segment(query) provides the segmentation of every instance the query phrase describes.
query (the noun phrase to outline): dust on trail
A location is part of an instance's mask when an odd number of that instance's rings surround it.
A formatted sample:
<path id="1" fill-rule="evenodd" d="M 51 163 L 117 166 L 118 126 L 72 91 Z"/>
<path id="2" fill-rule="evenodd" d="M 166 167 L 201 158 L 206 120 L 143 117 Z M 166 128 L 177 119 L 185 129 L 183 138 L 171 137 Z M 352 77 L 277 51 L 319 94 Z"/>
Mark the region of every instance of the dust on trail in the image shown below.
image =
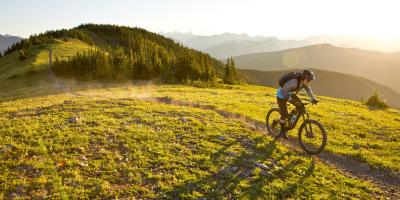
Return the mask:
<path id="1" fill-rule="evenodd" d="M 84 82 L 82 81 L 78 81 L 71 79 L 68 80 L 62 79 L 53 78 L 52 82 L 52 86 L 53 90 L 59 93 L 65 93 L 74 96 L 95 97 L 114 98 L 112 99 L 127 98 L 140 99 L 149 98 L 153 93 L 156 90 L 154 86 L 158 85 L 153 80 L 147 81 L 123 82 L 108 82 L 110 83 L 91 81 Z"/>
<path id="2" fill-rule="evenodd" d="M 327 151 L 324 151 L 314 157 L 318 158 L 321 161 L 337 169 L 347 176 L 353 178 L 358 178 L 364 180 L 370 181 L 380 188 L 386 197 L 393 199 L 400 199 L 400 175 L 387 170 L 370 166 L 366 163 L 348 156 L 335 154 Z M 149 101 L 162 103 L 181 106 L 193 107 L 202 109 L 215 111 L 222 116 L 228 118 L 240 119 L 253 126 L 256 130 L 267 133 L 264 123 L 250 118 L 241 114 L 234 113 L 211 106 L 207 106 L 189 102 L 185 102 L 166 97 L 152 98 L 148 97 L 140 99 Z M 297 141 L 297 138 L 291 138 L 287 140 L 282 140 L 289 148 L 307 156 L 300 148 Z"/>

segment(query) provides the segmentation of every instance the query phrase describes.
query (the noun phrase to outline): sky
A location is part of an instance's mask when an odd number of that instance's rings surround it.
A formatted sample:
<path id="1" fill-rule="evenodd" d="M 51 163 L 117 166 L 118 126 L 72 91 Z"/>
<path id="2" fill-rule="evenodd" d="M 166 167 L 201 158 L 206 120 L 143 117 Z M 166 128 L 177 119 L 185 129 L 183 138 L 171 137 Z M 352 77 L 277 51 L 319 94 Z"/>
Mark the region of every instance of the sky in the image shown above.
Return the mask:
<path id="1" fill-rule="evenodd" d="M 252 35 L 276 36 L 283 38 L 293 38 L 320 34 L 366 36 L 378 37 L 387 39 L 400 37 L 400 28 L 398 20 L 400 19 L 400 1 L 392 0 L 280 0 L 273 1 L 265 0 L 147 0 L 140 1 L 135 0 L 0 0 L 0 34 L 7 34 L 27 37 L 32 34 L 43 32 L 50 29 L 71 28 L 83 23 L 105 23 L 141 27 L 154 32 L 170 32 L 174 31 L 185 32 L 189 31 L 199 35 L 209 35 L 227 32 L 238 33 L 245 33 Z"/>

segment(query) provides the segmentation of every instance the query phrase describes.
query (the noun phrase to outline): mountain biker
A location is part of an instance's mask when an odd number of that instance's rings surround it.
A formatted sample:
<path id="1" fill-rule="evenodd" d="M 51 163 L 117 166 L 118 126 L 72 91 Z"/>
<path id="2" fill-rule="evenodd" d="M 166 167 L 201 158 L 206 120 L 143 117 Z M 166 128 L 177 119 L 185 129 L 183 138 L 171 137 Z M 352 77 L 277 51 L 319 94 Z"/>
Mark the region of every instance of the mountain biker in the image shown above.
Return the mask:
<path id="1" fill-rule="evenodd" d="M 277 101 L 279 108 L 281 117 L 280 118 L 280 122 L 281 128 L 279 136 L 281 136 L 285 139 L 288 139 L 287 132 L 286 127 L 285 129 L 286 120 L 289 114 L 287 108 L 287 102 L 292 103 L 296 108 L 290 114 L 295 114 L 298 112 L 304 111 L 305 109 L 303 104 L 301 104 L 302 102 L 296 94 L 302 89 L 304 89 L 311 100 L 311 104 L 317 104 L 318 100 L 315 97 L 309 84 L 315 79 L 314 73 L 310 69 L 306 69 L 301 72 L 291 72 L 284 75 L 279 79 L 279 84 L 280 86 L 277 91 Z"/>

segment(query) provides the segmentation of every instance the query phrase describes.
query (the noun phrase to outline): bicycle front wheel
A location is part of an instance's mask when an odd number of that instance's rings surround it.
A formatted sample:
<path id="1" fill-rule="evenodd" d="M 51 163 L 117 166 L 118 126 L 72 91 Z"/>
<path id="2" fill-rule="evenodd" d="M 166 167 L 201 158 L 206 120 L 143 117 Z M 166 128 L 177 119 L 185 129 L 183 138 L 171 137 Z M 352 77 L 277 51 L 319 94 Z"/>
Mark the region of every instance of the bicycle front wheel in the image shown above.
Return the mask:
<path id="1" fill-rule="evenodd" d="M 315 155 L 318 154 L 323 151 L 327 143 L 327 137 L 326 132 L 324 128 L 318 121 L 312 120 L 305 120 L 301 125 L 299 129 L 298 136 L 299 143 L 302 148 L 309 154 Z"/>

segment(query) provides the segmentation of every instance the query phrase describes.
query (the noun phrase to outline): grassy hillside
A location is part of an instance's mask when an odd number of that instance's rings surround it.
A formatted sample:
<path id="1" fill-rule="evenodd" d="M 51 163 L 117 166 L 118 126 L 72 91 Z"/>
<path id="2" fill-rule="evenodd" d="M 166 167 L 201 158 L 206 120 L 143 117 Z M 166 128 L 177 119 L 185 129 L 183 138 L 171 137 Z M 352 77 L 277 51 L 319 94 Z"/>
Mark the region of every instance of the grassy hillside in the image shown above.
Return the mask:
<path id="1" fill-rule="evenodd" d="M 309 106 L 312 118 L 320 121 L 325 127 L 328 133 L 329 143 L 326 150 L 336 153 L 350 156 L 364 160 L 374 166 L 387 168 L 399 172 L 400 170 L 398 150 L 399 150 L 398 141 L 400 134 L 400 111 L 391 109 L 387 110 L 372 110 L 358 102 L 319 96 L 320 102 L 318 106 Z M 268 110 L 273 107 L 277 107 L 275 93 L 275 89 L 265 87 L 249 86 L 236 86 L 221 90 L 188 88 L 180 87 L 166 87 L 162 88 L 154 95 L 159 97 L 166 96 L 179 100 L 196 103 L 207 106 L 212 106 L 224 110 L 243 115 L 262 122 L 265 120 L 265 115 Z M 289 134 L 296 136 L 297 132 L 293 131 Z"/>
<path id="2" fill-rule="evenodd" d="M 289 149 L 240 120 L 227 119 L 214 112 L 141 100 L 139 97 L 164 96 L 212 105 L 239 112 L 255 117 L 263 115 L 265 109 L 272 105 L 271 89 L 260 87 L 238 87 L 222 89 L 199 89 L 182 86 L 137 86 L 133 87 L 116 87 L 40 97 L 30 98 L 0 103 L 0 152 L 0 198 L 54 198 L 58 199 L 75 198 L 147 198 L 188 199 L 209 198 L 271 199 L 294 198 L 322 199 L 335 198 L 345 199 L 356 198 L 364 199 L 377 198 L 384 193 L 367 182 L 345 176 L 337 169 Z M 374 133 L 363 132 L 366 136 L 359 139 L 359 133 L 352 132 L 349 136 L 331 129 L 347 127 L 346 122 L 337 121 L 338 125 L 328 124 L 324 121 L 331 139 L 329 150 L 335 149 L 339 139 L 355 136 L 357 142 L 372 140 Z M 377 149 L 377 154 L 391 151 L 383 137 L 371 146 L 366 147 Z M 383 117 L 398 117 L 398 113 L 393 111 L 376 111 Z M 342 107 L 343 102 L 331 99 L 325 102 Z M 353 102 L 354 109 L 369 111 Z M 365 155 L 364 143 L 360 143 L 362 147 L 360 158 Z M 340 115 L 336 118 L 349 119 L 348 115 Z M 319 116 L 327 107 L 323 109 L 313 116 Z M 381 118 L 371 118 L 378 123 Z M 253 101 L 248 99 L 249 95 L 253 97 Z M 388 159 L 384 153 L 382 159 Z M 373 117 L 365 114 L 366 118 Z"/>
<path id="3" fill-rule="evenodd" d="M 63 57 L 74 56 L 77 52 L 93 48 L 94 48 L 78 40 L 70 40 L 66 41 L 60 40 L 55 40 L 48 44 L 32 46 L 25 50 L 28 58 L 24 60 L 20 60 L 18 51 L 12 53 L 0 59 L 0 83 L 0 90 L 3 91 L 0 96 L 9 95 L 14 92 L 22 93 L 31 89 L 41 86 L 48 88 L 47 86 L 51 83 L 50 78 L 48 75 L 48 66 L 49 60 L 48 56 L 50 48 L 52 50 L 54 55 L 58 55 Z"/>
<path id="4" fill-rule="evenodd" d="M 312 84 L 312 88 L 315 94 L 339 98 L 351 99 L 358 101 L 362 98 L 365 100 L 369 98 L 373 93 L 377 92 L 382 98 L 387 100 L 388 104 L 396 108 L 400 108 L 400 94 L 392 89 L 369 80 L 358 76 L 330 71 L 313 69 L 316 74 L 317 78 Z M 279 77 L 291 70 L 281 71 L 270 71 L 248 70 L 240 70 L 241 75 L 248 83 L 272 87 L 277 87 Z"/>
<path id="5" fill-rule="evenodd" d="M 274 52 L 259 53 L 239 56 L 235 58 L 236 63 L 239 68 L 246 69 L 252 69 L 268 71 L 269 70 L 282 70 L 300 68 L 314 68 L 351 74 L 368 78 L 379 83 L 394 89 L 398 92 L 400 92 L 400 84 L 398 84 L 398 75 L 400 72 L 400 57 L 398 53 L 387 53 L 375 51 L 370 51 L 358 49 L 336 47 L 328 44 L 320 44 L 311 46 L 303 47 Z"/>
<path id="6" fill-rule="evenodd" d="M 133 28 L 129 27 L 112 25 L 84 24 L 72 29 L 64 29 L 53 31 L 48 31 L 38 35 L 34 35 L 14 45 L 5 53 L 6 57 L 15 52 L 27 51 L 31 48 L 36 48 L 45 46 L 57 40 L 62 40 L 77 39 L 89 45 L 100 49 L 101 53 L 94 51 L 81 51 L 69 58 L 65 57 L 63 54 L 59 55 L 55 54 L 56 61 L 52 69 L 57 76 L 62 77 L 85 79 L 112 79 L 116 80 L 131 79 L 159 79 L 165 82 L 177 82 L 196 81 L 215 82 L 223 78 L 224 66 L 221 62 L 213 58 L 208 55 L 195 50 L 184 47 L 170 39 L 137 27 Z"/>

